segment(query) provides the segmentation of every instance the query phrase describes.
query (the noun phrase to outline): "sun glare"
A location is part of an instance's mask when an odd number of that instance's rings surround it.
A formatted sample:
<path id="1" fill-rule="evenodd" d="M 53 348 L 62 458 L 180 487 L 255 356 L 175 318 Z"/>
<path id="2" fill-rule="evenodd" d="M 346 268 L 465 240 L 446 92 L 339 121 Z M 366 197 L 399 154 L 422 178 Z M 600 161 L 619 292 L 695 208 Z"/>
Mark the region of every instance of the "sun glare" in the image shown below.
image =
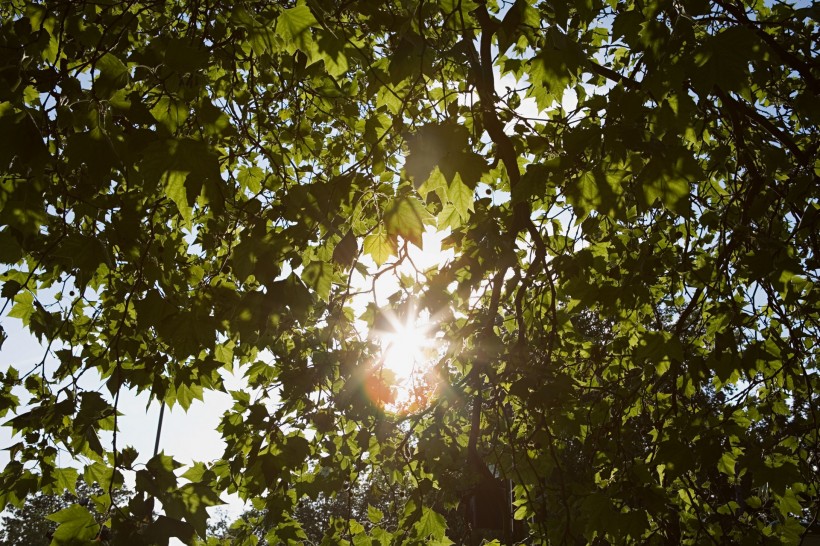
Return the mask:
<path id="1" fill-rule="evenodd" d="M 384 369 L 389 371 L 394 378 L 391 386 L 393 390 L 394 398 L 390 406 L 392 410 L 398 411 L 425 403 L 424 395 L 430 388 L 428 377 L 436 343 L 433 325 L 423 316 L 418 316 L 414 309 L 402 318 L 388 316 L 389 328 L 379 333 L 382 350 Z"/>
<path id="2" fill-rule="evenodd" d="M 371 395 L 392 412 L 407 412 L 427 405 L 439 382 L 432 370 L 432 364 L 438 360 L 439 344 L 437 318 L 418 308 L 405 299 L 404 311 L 387 311 L 377 303 L 390 294 L 396 295 L 403 291 L 403 298 L 413 298 L 412 283 L 423 283 L 430 271 L 441 267 L 455 255 L 453 249 L 442 249 L 442 241 L 450 231 L 438 232 L 430 228 L 423 235 L 423 243 L 420 248 L 412 244 L 404 247 L 407 252 L 396 265 L 387 264 L 391 274 L 374 274 L 370 287 L 377 300 L 376 306 L 382 309 L 377 325 L 368 334 L 380 344 L 381 356 L 376 369 L 378 388 L 374 387 Z"/>
<path id="3" fill-rule="evenodd" d="M 424 350 L 430 343 L 427 332 L 412 320 L 405 324 L 399 324 L 395 332 L 383 335 L 384 358 L 386 367 L 390 369 L 399 377 L 409 377 L 414 373 L 416 365 L 421 364 L 423 360 Z"/>

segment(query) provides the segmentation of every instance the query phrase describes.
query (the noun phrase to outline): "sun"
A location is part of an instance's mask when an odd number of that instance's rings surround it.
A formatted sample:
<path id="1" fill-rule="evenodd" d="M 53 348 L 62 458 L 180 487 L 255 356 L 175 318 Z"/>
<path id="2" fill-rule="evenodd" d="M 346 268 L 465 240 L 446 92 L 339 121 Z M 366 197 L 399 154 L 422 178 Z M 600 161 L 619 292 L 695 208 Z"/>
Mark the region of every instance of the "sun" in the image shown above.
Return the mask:
<path id="1" fill-rule="evenodd" d="M 419 313 L 412 307 L 402 318 L 392 314 L 387 317 L 388 327 L 378 333 L 382 351 L 382 366 L 392 379 L 390 386 L 394 398 L 388 408 L 394 411 L 400 411 L 427 403 L 423 399 L 428 397 L 431 386 L 429 380 L 431 366 L 437 345 L 434 324 L 427 315 Z"/>
<path id="2" fill-rule="evenodd" d="M 439 231 L 429 228 L 422 236 L 423 242 L 420 247 L 412 244 L 402 247 L 406 252 L 399 261 L 381 271 L 373 270 L 372 283 L 366 292 L 373 293 L 374 299 L 373 304 L 377 310 L 373 326 L 368 329 L 367 336 L 379 344 L 379 359 L 373 363 L 377 381 L 381 386 L 374 395 L 385 408 L 397 412 L 412 411 L 427 404 L 441 382 L 436 376 L 433 363 L 438 361 L 443 341 L 440 317 L 418 307 L 418 290 L 414 289 L 413 283 L 423 283 L 433 270 L 439 271 L 455 254 L 453 248 L 443 248 L 449 230 Z M 386 308 L 379 305 L 377 301 L 390 294 L 391 304 Z M 395 296 L 404 296 L 404 302 L 399 306 Z"/>
<path id="3" fill-rule="evenodd" d="M 423 364 L 425 350 L 431 346 L 429 327 L 418 324 L 414 318 L 409 317 L 403 322 L 391 321 L 395 331 L 382 334 L 382 343 L 385 366 L 401 378 L 411 377 L 416 371 L 416 367 Z"/>

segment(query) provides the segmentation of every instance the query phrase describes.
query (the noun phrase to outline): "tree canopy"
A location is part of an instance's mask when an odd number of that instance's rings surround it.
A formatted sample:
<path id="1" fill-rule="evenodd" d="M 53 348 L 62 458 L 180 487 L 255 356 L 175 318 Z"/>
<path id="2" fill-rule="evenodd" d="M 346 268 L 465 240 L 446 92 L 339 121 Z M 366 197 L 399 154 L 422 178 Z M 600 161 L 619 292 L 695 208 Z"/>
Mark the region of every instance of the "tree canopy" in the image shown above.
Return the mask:
<path id="1" fill-rule="evenodd" d="M 128 545 L 206 536 L 207 509 L 230 492 L 252 502 L 263 518 L 268 543 L 298 542 L 306 536 L 294 516 L 298 502 L 351 491 L 377 474 L 407 490 L 394 525 L 383 524 L 378 508 L 334 520 L 328 543 L 441 544 L 476 539 L 475 516 L 462 535 L 446 522 L 499 489 L 511 495 L 503 517 L 521 522 L 531 544 L 796 544 L 818 518 L 818 272 L 820 220 L 818 8 L 815 4 L 752 0 L 486 0 L 317 1 L 8 0 L 0 4 L 0 252 L 4 322 L 17 319 L 50 350 L 33 369 L 7 368 L 0 377 L 0 413 L 17 436 L 0 479 L 0 504 L 19 504 L 38 492 L 60 492 L 81 475 L 112 493 L 134 475 L 136 496 L 125 506 L 108 505 L 106 525 Z M 222 458 L 181 467 L 170 454 L 139 453 L 117 441 L 120 393 L 130 390 L 185 409 L 208 390 L 223 390 L 222 370 L 242 369 L 247 388 L 231 392 L 235 403 L 218 425 L 227 447 Z M 425 316 L 432 346 L 424 348 L 425 371 L 404 401 L 399 400 L 377 334 Z M 412 256 L 429 230 L 443 230 L 448 259 L 423 269 Z M 54 536 L 64 543 L 90 541 L 84 508 L 76 507 Z M 234 533 L 237 545 L 257 542 L 250 524 Z M 375 283 L 392 276 L 396 291 L 381 294 Z M 517 540 L 507 524 L 497 540 Z"/>
<path id="2" fill-rule="evenodd" d="M 107 527 L 102 526 L 97 520 L 106 521 L 107 507 L 110 503 L 107 497 L 108 493 L 97 484 L 89 485 L 80 477 L 74 485 L 73 494 L 66 491 L 59 494 L 48 494 L 38 493 L 27 497 L 22 507 L 12 507 L 4 512 L 0 520 L 0 546 L 48 546 L 55 537 L 59 543 L 67 542 L 67 537 L 76 535 L 76 526 L 63 526 L 59 533 L 54 536 L 58 526 L 67 521 L 81 522 L 88 527 L 88 536 L 93 536 L 101 542 L 110 538 Z M 127 487 L 115 490 L 115 503 L 126 504 L 131 494 Z M 97 506 L 102 508 L 102 513 L 96 511 Z"/>

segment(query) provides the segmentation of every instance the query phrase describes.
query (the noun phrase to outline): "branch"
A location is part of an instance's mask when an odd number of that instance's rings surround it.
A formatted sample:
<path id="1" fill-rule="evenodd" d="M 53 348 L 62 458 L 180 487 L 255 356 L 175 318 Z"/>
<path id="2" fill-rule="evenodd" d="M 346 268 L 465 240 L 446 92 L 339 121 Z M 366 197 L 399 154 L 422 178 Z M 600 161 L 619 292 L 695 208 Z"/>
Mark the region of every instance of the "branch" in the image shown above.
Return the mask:
<path id="1" fill-rule="evenodd" d="M 757 26 L 754 21 L 750 20 L 745 11 L 732 3 L 724 0 L 716 0 L 716 3 L 729 13 L 733 15 L 738 22 L 754 31 L 757 36 L 763 41 L 788 65 L 799 73 L 814 94 L 820 94 L 820 83 L 811 73 L 811 66 L 781 45 L 774 37 Z"/>
<path id="2" fill-rule="evenodd" d="M 482 390 L 482 374 L 488 366 L 486 355 L 479 352 L 473 367 L 468 375 L 474 391 L 474 395 L 468 446 L 468 460 L 485 479 L 495 480 L 495 477 L 479 455 L 477 449 L 478 440 L 481 434 Z M 489 335 L 492 331 L 500 303 L 501 289 L 506 272 L 508 268 L 504 267 L 496 273 L 493 279 L 493 286 L 490 303 L 489 310 L 482 334 Z"/>
<path id="3" fill-rule="evenodd" d="M 718 93 L 718 96 L 731 108 L 738 110 L 746 117 L 755 122 L 781 143 L 784 146 L 789 149 L 802 165 L 808 165 L 809 159 L 805 153 L 790 136 L 764 116 L 756 109 L 743 101 L 740 101 L 725 93 Z"/>
<path id="4" fill-rule="evenodd" d="M 504 163 L 510 181 L 511 191 L 516 187 L 521 177 L 521 173 L 518 164 L 518 154 L 512 141 L 504 129 L 504 125 L 499 118 L 496 106 L 492 51 L 491 52 L 492 38 L 499 26 L 499 22 L 488 14 L 485 3 L 481 2 L 473 12 L 480 26 L 481 31 L 480 42 L 480 55 L 476 51 L 472 38 L 465 30 L 464 41 L 470 52 L 471 67 L 481 105 L 483 124 L 491 139 L 498 149 L 498 155 Z M 526 228 L 530 217 L 529 205 L 524 201 L 514 204 L 512 232 L 513 237 Z"/>
<path id="5" fill-rule="evenodd" d="M 601 65 L 590 59 L 588 59 L 588 63 L 593 72 L 601 76 L 617 83 L 621 83 L 626 87 L 632 90 L 641 91 L 641 83 L 608 67 Z"/>

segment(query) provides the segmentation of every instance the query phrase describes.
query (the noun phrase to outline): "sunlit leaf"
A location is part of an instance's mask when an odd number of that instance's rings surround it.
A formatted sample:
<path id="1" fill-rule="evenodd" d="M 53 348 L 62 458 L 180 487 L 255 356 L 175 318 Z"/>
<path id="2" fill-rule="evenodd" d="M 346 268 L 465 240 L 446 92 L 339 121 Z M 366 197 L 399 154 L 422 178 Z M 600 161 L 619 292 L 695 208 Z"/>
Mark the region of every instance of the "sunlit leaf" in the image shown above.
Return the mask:
<path id="1" fill-rule="evenodd" d="M 389 235 L 386 230 L 380 228 L 366 237 L 363 244 L 363 251 L 372 257 L 377 266 L 384 264 L 389 258 L 397 253 L 396 240 Z"/>
<path id="2" fill-rule="evenodd" d="M 469 213 L 474 210 L 473 202 L 474 200 L 474 192 L 463 183 L 460 177 L 457 173 L 447 189 L 447 194 L 451 204 L 455 209 L 461 219 L 465 221 L 469 219 Z"/>
<path id="3" fill-rule="evenodd" d="M 399 198 L 394 201 L 385 214 L 385 223 L 387 234 L 394 236 L 399 235 L 420 248 L 422 247 L 422 234 L 425 228 L 425 224 L 430 224 L 433 218 L 422 203 L 413 196 Z"/>
<path id="4" fill-rule="evenodd" d="M 60 545 L 66 545 L 82 543 L 93 540 L 97 537 L 100 528 L 89 511 L 85 508 L 77 504 L 74 504 L 54 514 L 47 516 L 48 519 L 59 524 L 52 537 L 53 543 Z"/>

